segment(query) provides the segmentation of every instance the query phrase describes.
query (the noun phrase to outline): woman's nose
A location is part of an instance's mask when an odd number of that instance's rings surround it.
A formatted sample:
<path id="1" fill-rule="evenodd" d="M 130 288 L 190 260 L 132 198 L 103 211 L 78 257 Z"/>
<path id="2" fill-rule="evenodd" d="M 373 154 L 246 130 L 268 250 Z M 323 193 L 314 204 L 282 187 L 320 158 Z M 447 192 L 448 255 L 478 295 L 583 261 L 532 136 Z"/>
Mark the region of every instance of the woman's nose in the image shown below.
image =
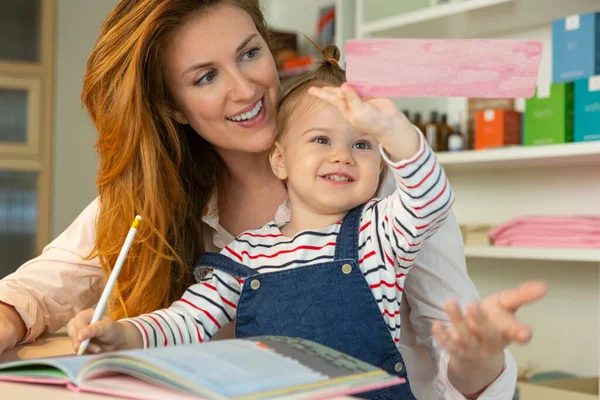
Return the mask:
<path id="1" fill-rule="evenodd" d="M 255 94 L 256 92 L 254 83 L 240 70 L 235 70 L 231 75 L 232 79 L 231 80 L 230 96 L 233 101 L 251 101 L 255 100 Z"/>

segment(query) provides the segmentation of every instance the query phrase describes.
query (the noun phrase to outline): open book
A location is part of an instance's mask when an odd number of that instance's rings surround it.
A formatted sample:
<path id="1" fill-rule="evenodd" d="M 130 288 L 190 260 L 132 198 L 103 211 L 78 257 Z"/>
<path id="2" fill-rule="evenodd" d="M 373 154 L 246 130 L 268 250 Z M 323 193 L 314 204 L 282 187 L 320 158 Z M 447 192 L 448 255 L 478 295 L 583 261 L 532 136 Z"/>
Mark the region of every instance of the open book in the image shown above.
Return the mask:
<path id="1" fill-rule="evenodd" d="M 224 399 L 323 399 L 339 395 L 364 392 L 403 383 L 404 380 L 352 357 L 313 342 L 301 339 L 272 336 L 263 336 L 253 338 L 225 340 L 191 345 L 141 350 L 129 350 L 90 356 L 65 356 L 12 362 L 0 364 L 0 380 L 63 385 L 74 391 L 92 392 L 136 399 L 185 399 L 189 398 Z"/>

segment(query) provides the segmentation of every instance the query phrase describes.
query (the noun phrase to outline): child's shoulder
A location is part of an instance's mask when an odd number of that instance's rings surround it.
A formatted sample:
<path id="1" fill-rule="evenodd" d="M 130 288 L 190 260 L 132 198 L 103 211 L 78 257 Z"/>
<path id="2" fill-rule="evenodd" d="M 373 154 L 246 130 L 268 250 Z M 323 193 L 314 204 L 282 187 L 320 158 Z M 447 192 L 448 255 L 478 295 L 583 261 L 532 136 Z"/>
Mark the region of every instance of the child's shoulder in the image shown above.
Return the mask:
<path id="1" fill-rule="evenodd" d="M 260 228 L 246 231 L 237 236 L 227 247 L 232 250 L 247 249 L 254 246 L 257 243 L 263 243 L 266 241 L 271 241 L 279 237 L 283 237 L 283 235 L 275 222 L 271 221 Z"/>
<path id="2" fill-rule="evenodd" d="M 266 237 L 272 237 L 275 235 L 282 236 L 280 229 L 277 224 L 273 221 L 272 221 L 257 229 L 248 230 L 238 235 L 234 241 L 237 241 L 241 239 L 247 239 L 254 238 L 263 239 Z"/>
<path id="3" fill-rule="evenodd" d="M 256 249 L 270 244 L 274 241 L 283 236 L 278 226 L 273 222 L 269 222 L 260 228 L 246 231 L 240 234 L 221 251 L 221 254 L 233 259 L 234 261 L 241 262 L 245 259 L 244 254 L 252 254 Z"/>

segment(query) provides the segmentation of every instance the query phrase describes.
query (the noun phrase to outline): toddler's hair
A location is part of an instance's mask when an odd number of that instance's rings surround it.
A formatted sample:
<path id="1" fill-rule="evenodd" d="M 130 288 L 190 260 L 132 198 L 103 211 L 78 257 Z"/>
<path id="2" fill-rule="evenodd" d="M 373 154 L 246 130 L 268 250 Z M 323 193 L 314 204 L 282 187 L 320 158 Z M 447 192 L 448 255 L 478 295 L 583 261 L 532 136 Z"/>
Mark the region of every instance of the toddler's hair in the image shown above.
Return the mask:
<path id="1" fill-rule="evenodd" d="M 323 59 L 315 70 L 310 71 L 289 79 L 288 81 L 284 82 L 281 95 L 277 104 L 277 129 L 274 141 L 279 141 L 287 131 L 289 126 L 289 121 L 294 112 L 298 112 L 298 105 L 310 87 L 341 86 L 345 81 L 345 71 L 339 66 L 340 52 L 338 48 L 333 45 L 329 45 L 321 50 L 313 41 L 313 45 L 319 50 Z"/>

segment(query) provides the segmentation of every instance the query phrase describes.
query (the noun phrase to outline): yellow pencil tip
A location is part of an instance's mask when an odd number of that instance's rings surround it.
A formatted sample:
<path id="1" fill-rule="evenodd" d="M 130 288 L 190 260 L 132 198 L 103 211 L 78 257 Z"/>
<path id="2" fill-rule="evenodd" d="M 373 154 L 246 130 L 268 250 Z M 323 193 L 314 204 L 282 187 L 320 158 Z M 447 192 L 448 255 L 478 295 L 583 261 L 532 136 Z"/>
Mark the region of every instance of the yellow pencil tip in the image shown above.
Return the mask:
<path id="1" fill-rule="evenodd" d="M 139 224 L 142 219 L 141 216 L 138 215 L 134 220 L 131 227 L 133 228 L 137 228 Z"/>

